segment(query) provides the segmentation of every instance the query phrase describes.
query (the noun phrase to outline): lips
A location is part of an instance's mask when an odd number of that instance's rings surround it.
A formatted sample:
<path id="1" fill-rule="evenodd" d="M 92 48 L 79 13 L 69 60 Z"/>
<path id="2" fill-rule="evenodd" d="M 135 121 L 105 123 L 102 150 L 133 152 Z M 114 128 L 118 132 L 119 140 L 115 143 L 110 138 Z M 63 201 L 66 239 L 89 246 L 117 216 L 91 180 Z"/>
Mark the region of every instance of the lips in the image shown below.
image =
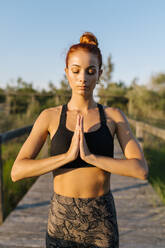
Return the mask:
<path id="1" fill-rule="evenodd" d="M 78 89 L 85 90 L 89 88 L 86 86 L 78 86 Z"/>

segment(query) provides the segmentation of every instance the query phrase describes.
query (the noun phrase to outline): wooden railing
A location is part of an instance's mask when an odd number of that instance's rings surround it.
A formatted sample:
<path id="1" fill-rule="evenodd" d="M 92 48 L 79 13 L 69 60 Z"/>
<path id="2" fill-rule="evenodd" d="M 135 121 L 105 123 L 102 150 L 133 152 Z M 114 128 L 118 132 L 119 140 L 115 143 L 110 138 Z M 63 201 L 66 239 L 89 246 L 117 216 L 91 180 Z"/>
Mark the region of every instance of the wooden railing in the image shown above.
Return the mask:
<path id="1" fill-rule="evenodd" d="M 1 150 L 2 143 L 6 143 L 5 142 L 13 139 L 17 137 L 19 137 L 27 133 L 30 133 L 31 129 L 32 129 L 33 125 L 29 125 L 31 126 L 28 126 L 14 130 L 0 134 L 0 224 L 4 223 L 3 222 L 4 205 L 3 187 L 3 171 L 2 154 L 2 148 Z"/>
<path id="2" fill-rule="evenodd" d="M 165 140 L 165 129 L 158 128 L 143 122 L 138 121 L 134 120 L 128 118 L 129 123 L 133 126 L 135 127 L 136 131 L 136 136 L 141 146 L 143 146 L 143 142 L 144 140 L 143 135 L 144 137 L 144 132 L 150 133 L 151 134 L 155 136 L 164 140 Z"/>

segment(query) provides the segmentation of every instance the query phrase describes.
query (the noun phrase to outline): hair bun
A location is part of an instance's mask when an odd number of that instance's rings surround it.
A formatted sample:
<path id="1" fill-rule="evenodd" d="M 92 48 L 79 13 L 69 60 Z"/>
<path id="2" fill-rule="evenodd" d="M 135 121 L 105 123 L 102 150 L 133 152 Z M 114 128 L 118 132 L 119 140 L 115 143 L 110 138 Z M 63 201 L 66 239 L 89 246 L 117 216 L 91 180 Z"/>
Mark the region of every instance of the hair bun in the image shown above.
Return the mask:
<path id="1" fill-rule="evenodd" d="M 80 43 L 83 43 L 90 44 L 98 46 L 98 42 L 96 37 L 95 36 L 95 35 L 90 32 L 87 32 L 83 33 L 83 34 L 80 38 Z"/>

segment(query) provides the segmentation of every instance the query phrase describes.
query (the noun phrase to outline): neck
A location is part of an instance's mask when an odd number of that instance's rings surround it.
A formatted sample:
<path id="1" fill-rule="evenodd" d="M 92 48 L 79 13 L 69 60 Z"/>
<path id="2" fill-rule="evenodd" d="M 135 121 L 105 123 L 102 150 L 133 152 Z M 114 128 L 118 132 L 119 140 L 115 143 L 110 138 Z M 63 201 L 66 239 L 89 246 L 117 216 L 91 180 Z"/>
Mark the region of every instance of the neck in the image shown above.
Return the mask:
<path id="1" fill-rule="evenodd" d="M 82 112 L 86 112 L 91 108 L 95 108 L 97 105 L 98 104 L 94 101 L 93 96 L 86 98 L 84 96 L 78 95 L 72 95 L 72 96 L 69 102 L 68 103 L 68 108 L 71 110 L 78 110 Z"/>

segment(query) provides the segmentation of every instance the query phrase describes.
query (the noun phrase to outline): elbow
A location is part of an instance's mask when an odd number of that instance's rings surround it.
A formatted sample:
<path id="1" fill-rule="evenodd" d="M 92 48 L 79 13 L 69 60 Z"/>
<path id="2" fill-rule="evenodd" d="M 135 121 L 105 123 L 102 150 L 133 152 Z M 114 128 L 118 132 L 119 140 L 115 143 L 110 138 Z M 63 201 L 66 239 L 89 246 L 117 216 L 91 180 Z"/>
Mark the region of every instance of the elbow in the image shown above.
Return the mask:
<path id="1" fill-rule="evenodd" d="M 18 181 L 18 179 L 15 172 L 14 171 L 13 169 L 11 172 L 11 178 L 12 182 L 14 182 Z"/>
<path id="2" fill-rule="evenodd" d="M 17 181 L 15 177 L 12 175 L 11 174 L 11 178 L 12 182 L 16 182 Z"/>
<path id="3" fill-rule="evenodd" d="M 20 177 L 16 174 L 11 174 L 11 178 L 12 182 L 16 182 L 22 179 L 21 177 Z"/>
<path id="4" fill-rule="evenodd" d="M 147 180 L 148 179 L 148 175 L 149 171 L 148 166 L 145 160 L 144 163 L 142 161 L 138 161 L 141 163 L 137 165 L 139 166 L 137 166 L 135 172 L 136 170 L 136 177 L 142 180 Z"/>
<path id="5" fill-rule="evenodd" d="M 15 177 L 15 174 L 14 176 L 12 172 L 11 174 L 11 178 L 12 182 L 16 182 L 17 181 Z"/>
<path id="6" fill-rule="evenodd" d="M 142 168 L 141 170 L 140 168 L 139 175 L 139 179 L 143 180 L 147 180 L 148 178 L 148 168 L 146 169 Z"/>
<path id="7" fill-rule="evenodd" d="M 16 182 L 16 181 L 20 180 L 20 173 L 18 171 L 18 167 L 17 169 L 16 164 L 14 164 L 12 169 L 11 172 L 11 176 L 10 174 L 12 182 Z"/>
<path id="8" fill-rule="evenodd" d="M 134 176 L 133 177 L 143 180 L 147 180 L 148 178 L 148 171 L 147 171 L 143 169 L 139 169 L 134 172 Z"/>
<path id="9" fill-rule="evenodd" d="M 143 180 L 147 180 L 148 178 L 148 172 L 146 171 L 142 171 L 144 172 L 139 173 L 139 179 Z"/>
<path id="10" fill-rule="evenodd" d="M 147 180 L 149 175 L 149 168 L 146 160 L 144 159 L 143 167 L 141 168 L 143 168 L 142 171 L 143 169 L 142 176 L 142 180 Z"/>

